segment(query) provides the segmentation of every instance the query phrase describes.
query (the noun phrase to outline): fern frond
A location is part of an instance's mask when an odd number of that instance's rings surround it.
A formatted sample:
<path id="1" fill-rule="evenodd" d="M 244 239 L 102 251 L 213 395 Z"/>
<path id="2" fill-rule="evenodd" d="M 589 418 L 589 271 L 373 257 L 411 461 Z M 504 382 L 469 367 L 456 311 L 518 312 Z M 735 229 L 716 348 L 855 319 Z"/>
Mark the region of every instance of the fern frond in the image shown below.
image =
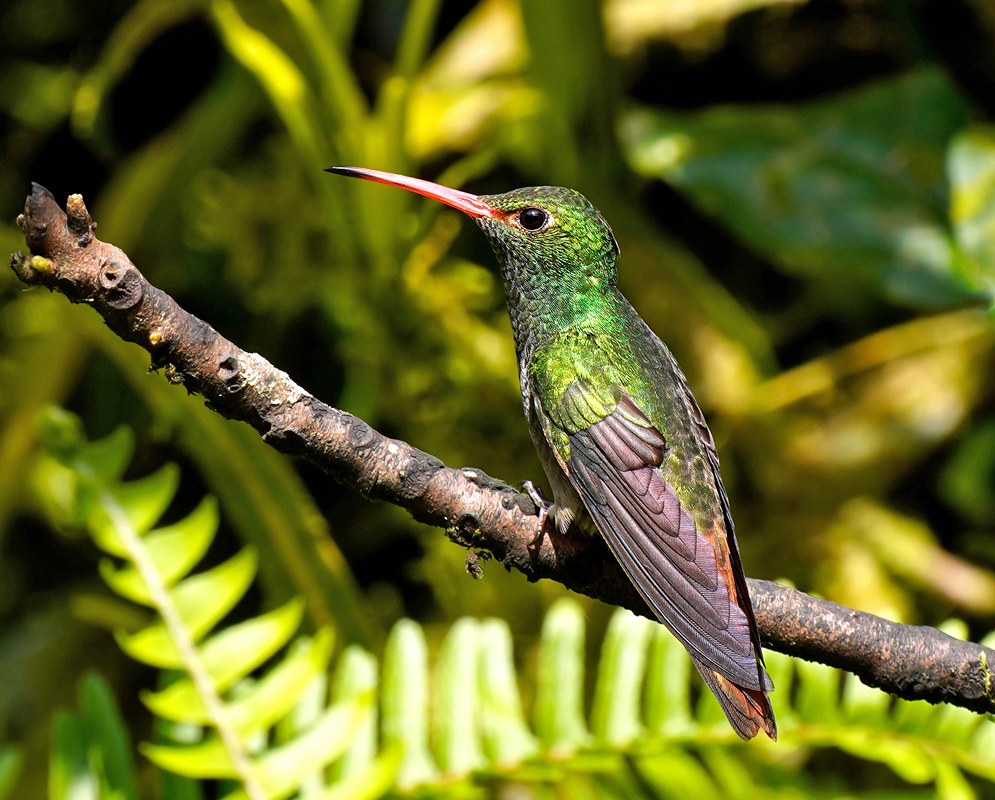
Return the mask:
<path id="1" fill-rule="evenodd" d="M 48 418 L 49 439 L 61 443 L 52 449 L 59 459 L 40 466 L 53 485 L 65 488 L 49 502 L 58 519 L 85 524 L 95 543 L 112 558 L 103 559 L 99 570 L 111 588 L 125 598 L 155 610 L 158 620 L 138 632 L 115 634 L 122 649 L 136 660 L 163 669 L 180 669 L 185 675 L 162 690 L 142 695 L 148 708 L 165 720 L 187 726 L 204 726 L 201 741 L 191 745 L 145 744 L 140 749 L 155 765 L 181 776 L 237 780 L 242 787 L 229 797 L 253 800 L 280 800 L 294 795 L 310 777 L 312 790 L 327 791 L 324 769 L 349 751 L 362 725 L 369 728 L 375 701 L 375 669 L 362 690 L 347 686 L 329 707 L 319 697 L 320 713 L 283 742 L 272 731 L 290 719 L 309 685 L 327 673 L 332 649 L 331 630 L 321 630 L 314 638 L 302 637 L 258 680 L 248 676 L 290 643 L 302 620 L 303 602 L 299 597 L 276 609 L 240 623 L 216 629 L 223 618 L 242 599 L 256 577 L 257 561 L 254 550 L 247 547 L 211 570 L 190 574 L 213 540 L 219 523 L 216 505 L 209 497 L 179 523 L 153 529 L 171 502 L 178 484 L 178 471 L 171 465 L 137 481 L 120 481 L 131 450 L 130 436 L 120 433 L 93 443 L 83 441 L 76 423 L 67 415 L 54 413 Z M 358 786 L 382 786 L 397 757 L 379 758 L 371 751 L 362 770 L 357 764 L 347 776 Z M 74 733 L 70 720 L 59 729 L 68 742 Z"/>

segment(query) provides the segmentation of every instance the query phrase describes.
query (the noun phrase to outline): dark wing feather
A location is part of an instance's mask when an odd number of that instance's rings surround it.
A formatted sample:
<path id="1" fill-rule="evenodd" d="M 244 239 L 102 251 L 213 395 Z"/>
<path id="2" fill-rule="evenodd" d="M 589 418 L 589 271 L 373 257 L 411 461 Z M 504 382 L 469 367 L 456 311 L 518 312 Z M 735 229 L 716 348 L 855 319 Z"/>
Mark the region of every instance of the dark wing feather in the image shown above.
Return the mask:
<path id="1" fill-rule="evenodd" d="M 720 500 L 729 541 L 729 553 L 739 602 L 748 618 L 753 641 L 758 660 L 758 666 L 767 691 L 773 690 L 773 684 L 763 667 L 764 662 L 761 644 L 744 571 L 738 549 L 734 524 L 729 505 L 729 501 L 721 479 L 719 458 L 712 435 L 692 393 L 685 380 L 683 375 L 678 372 L 679 384 L 698 431 L 699 438 L 704 444 Z"/>
<path id="2" fill-rule="evenodd" d="M 765 674 L 758 666 L 749 617 L 733 599 L 718 572 L 714 545 L 696 529 L 694 520 L 660 470 L 666 448 L 665 438 L 627 395 L 622 395 L 613 411 L 598 422 L 568 435 L 570 448 L 566 467 L 570 478 L 620 564 L 655 613 L 689 650 L 696 662 L 715 670 L 745 689 L 764 690 Z M 586 404 L 584 383 L 576 382 L 564 393 L 563 406 Z"/>

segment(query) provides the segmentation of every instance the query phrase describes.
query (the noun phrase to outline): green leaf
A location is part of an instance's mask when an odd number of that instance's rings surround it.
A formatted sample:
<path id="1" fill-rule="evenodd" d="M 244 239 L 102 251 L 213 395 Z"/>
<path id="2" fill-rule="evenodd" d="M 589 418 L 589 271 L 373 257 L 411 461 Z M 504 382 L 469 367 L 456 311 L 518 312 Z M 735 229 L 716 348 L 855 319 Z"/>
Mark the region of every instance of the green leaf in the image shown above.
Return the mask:
<path id="1" fill-rule="evenodd" d="M 892 727 L 898 731 L 916 735 L 923 735 L 930 732 L 935 721 L 936 707 L 923 701 L 898 701 L 895 706 L 892 717 Z"/>
<path id="2" fill-rule="evenodd" d="M 112 484 L 120 481 L 131 459 L 134 448 L 134 436 L 131 430 L 125 426 L 119 426 L 109 435 L 101 439 L 88 442 L 83 446 L 77 455 L 78 460 L 89 467 L 97 478 L 104 484 Z"/>
<path id="3" fill-rule="evenodd" d="M 52 740 L 49 767 L 49 800 L 100 800 L 98 782 L 96 776 L 92 774 L 87 753 L 87 742 L 83 726 L 78 717 L 68 711 L 60 711 L 55 714 L 52 724 Z"/>
<path id="4" fill-rule="evenodd" d="M 13 792 L 17 785 L 23 765 L 23 753 L 19 748 L 12 746 L 0 746 L 0 800 L 5 800 L 13 796 Z"/>
<path id="5" fill-rule="evenodd" d="M 799 661 L 795 666 L 798 682 L 796 707 L 801 716 L 812 719 L 822 719 L 826 725 L 836 723 L 839 718 L 838 711 L 839 707 L 838 700 L 840 689 L 840 672 L 834 668 L 808 661 Z"/>
<path id="6" fill-rule="evenodd" d="M 734 751 L 730 748 L 706 747 L 701 749 L 701 759 L 719 786 L 719 795 L 730 800 L 746 800 L 767 794 L 764 788 L 757 785 L 752 770 L 738 752 Z"/>
<path id="7" fill-rule="evenodd" d="M 976 794 L 956 765 L 942 759 L 936 759 L 936 778 L 937 800 L 975 800 Z"/>
<path id="8" fill-rule="evenodd" d="M 381 797 L 393 788 L 401 759 L 401 748 L 394 746 L 382 754 L 363 771 L 354 773 L 331 786 L 324 792 L 308 798 L 308 800 L 374 800 Z"/>
<path id="9" fill-rule="evenodd" d="M 360 156 L 361 142 L 361 129 L 366 117 L 367 105 L 361 89 L 338 43 L 325 25 L 314 5 L 306 0 L 282 0 L 318 69 L 322 87 L 322 97 L 327 103 L 346 145 L 339 147 L 339 156 Z"/>
<path id="10" fill-rule="evenodd" d="M 953 455 L 941 474 L 939 486 L 944 498 L 977 524 L 984 524 L 995 516 L 995 419 L 990 419 L 975 426 L 961 438 Z"/>
<path id="11" fill-rule="evenodd" d="M 314 109 L 314 99 L 304 75 L 294 61 L 271 39 L 260 31 L 248 25 L 230 0 L 215 0 L 210 7 L 211 15 L 225 47 L 235 59 L 259 81 L 305 161 L 315 166 L 322 164 L 320 136 L 314 122 L 318 117 Z"/>
<path id="12" fill-rule="evenodd" d="M 280 800 L 291 795 L 305 778 L 322 769 L 346 750 L 362 719 L 364 710 L 373 706 L 373 696 L 369 694 L 328 708 L 320 719 L 306 732 L 287 744 L 269 751 L 255 762 L 258 773 L 270 800 Z M 225 800 L 247 800 L 244 792 L 238 791 L 227 796 Z"/>
<path id="13" fill-rule="evenodd" d="M 590 740 L 583 714 L 584 670 L 584 613 L 574 601 L 564 598 L 557 601 L 548 611 L 543 624 L 538 664 L 535 710 L 535 728 L 542 745 L 559 757 L 568 755 Z"/>
<path id="14" fill-rule="evenodd" d="M 865 760 L 876 761 L 885 764 L 906 782 L 914 784 L 925 784 L 935 777 L 935 766 L 932 758 L 915 741 L 905 741 L 889 733 L 877 734 L 866 729 L 856 728 L 839 728 L 833 738 L 835 744 L 843 750 Z"/>
<path id="15" fill-rule="evenodd" d="M 145 544 L 167 586 L 171 586 L 188 573 L 203 557 L 216 532 L 219 520 L 216 500 L 206 496 L 195 510 L 182 520 L 172 525 L 158 529 L 145 538 Z M 115 568 L 111 561 L 104 559 L 99 564 L 102 577 L 115 592 L 135 602 L 152 605 L 149 595 L 144 583 L 134 567 Z"/>
<path id="16" fill-rule="evenodd" d="M 377 692 L 378 684 L 378 664 L 375 657 L 358 646 L 352 645 L 344 651 L 338 663 L 332 686 L 332 703 L 339 703 L 364 694 Z M 364 774 L 372 767 L 377 752 L 378 732 L 376 708 L 371 707 L 365 714 L 349 747 L 335 766 L 333 775 L 340 780 Z M 398 749 L 395 755 L 401 755 Z"/>
<path id="17" fill-rule="evenodd" d="M 313 639 L 303 639 L 292 648 L 290 654 L 261 680 L 229 706 L 229 718 L 237 730 L 248 733 L 257 730 L 264 730 L 289 713 L 306 688 L 316 676 L 325 672 L 331 659 L 333 636 L 331 628 L 324 628 L 317 633 Z"/>
<path id="18" fill-rule="evenodd" d="M 405 790 L 432 779 L 437 772 L 428 747 L 429 725 L 428 659 L 427 648 L 421 627 L 411 620 L 402 619 L 394 627 L 388 637 L 383 659 L 383 680 L 381 692 L 382 731 L 385 748 L 399 747 L 402 753 L 401 763 L 398 769 L 397 784 L 400 789 Z"/>
<path id="19" fill-rule="evenodd" d="M 323 768 L 345 751 L 351 742 L 362 719 L 363 711 L 373 707 L 373 695 L 367 694 L 362 697 L 331 706 L 309 731 L 289 743 L 266 754 L 259 762 L 260 775 L 271 796 L 284 797 L 292 793 L 304 778 Z"/>
<path id="20" fill-rule="evenodd" d="M 299 626 L 303 612 L 303 601 L 298 598 L 273 611 L 228 628 L 208 640 L 201 648 L 201 656 L 218 692 L 224 692 L 268 658 L 287 642 Z M 144 699 L 149 708 L 155 711 L 163 709 L 167 718 L 186 721 L 204 721 L 206 710 L 190 677 L 176 682 L 166 689 L 153 695 L 147 695 Z"/>
<path id="21" fill-rule="evenodd" d="M 205 800 L 202 782 L 198 780 L 174 774 L 168 771 L 156 769 L 161 787 L 162 800 Z M 158 744 L 177 744 L 181 737 L 190 735 L 202 737 L 201 728 L 188 725 L 177 725 L 162 719 L 156 719 L 153 724 L 153 741 Z M 179 677 L 180 673 L 173 671 L 160 672 L 159 686 L 163 687 L 168 686 L 170 680 Z"/>
<path id="22" fill-rule="evenodd" d="M 722 793 L 707 769 L 689 752 L 674 747 L 651 757 L 641 758 L 636 761 L 639 773 L 652 787 L 668 798 L 714 798 L 723 797 Z"/>
<path id="23" fill-rule="evenodd" d="M 132 755 L 131 739 L 117 703 L 106 681 L 96 672 L 88 672 L 81 678 L 78 691 L 81 722 L 85 732 L 91 764 L 101 786 L 101 796 L 112 796 L 119 800 L 138 800 L 137 780 Z"/>
<path id="24" fill-rule="evenodd" d="M 246 547 L 232 558 L 212 570 L 187 578 L 170 591 L 184 622 L 196 641 L 201 638 L 243 597 L 256 573 L 256 556 L 252 548 Z M 182 668 L 182 663 L 164 624 L 159 623 L 130 636 L 122 633 L 116 635 L 120 646 L 132 657 L 152 666 L 175 669 Z"/>
<path id="25" fill-rule="evenodd" d="M 68 527 L 82 527 L 92 512 L 94 500 L 92 487 L 86 480 L 82 481 L 74 466 L 84 465 L 89 473 L 104 481 L 117 481 L 125 470 L 133 448 L 133 438 L 129 429 L 121 427 L 105 438 L 92 442 L 86 442 L 81 422 L 77 416 L 60 408 L 48 405 L 35 415 L 35 429 L 51 457 L 39 459 L 33 478 L 35 486 L 50 517 L 58 525 Z"/>
<path id="26" fill-rule="evenodd" d="M 500 768 L 506 769 L 532 756 L 538 749 L 538 741 L 526 724 L 516 677 L 511 634 L 507 623 L 498 619 L 488 619 L 480 623 L 478 655 L 480 691 L 480 725 L 484 746 L 490 761 Z"/>
<path id="27" fill-rule="evenodd" d="M 849 676 L 844 682 L 842 702 L 842 707 L 846 720 L 851 724 L 883 729 L 887 728 L 891 701 L 888 694 L 877 689 L 871 688 L 858 679 Z"/>
<path id="28" fill-rule="evenodd" d="M 656 623 L 619 608 L 611 618 L 602 649 L 591 716 L 593 733 L 598 739 L 617 747 L 623 747 L 640 735 L 642 728 L 640 709 L 641 690 L 646 660 L 647 645 Z"/>
<path id="29" fill-rule="evenodd" d="M 515 148 L 514 156 L 525 161 L 521 166 L 529 170 L 540 170 L 561 185 L 574 186 L 597 168 L 588 150 L 586 169 L 581 169 L 582 159 L 581 142 L 599 138 L 604 142 L 610 140 L 611 124 L 609 113 L 612 97 L 602 23 L 602 5 L 592 0 L 549 0 L 539 3 L 522 3 L 521 11 L 528 43 L 532 81 L 544 91 L 535 122 L 541 133 L 533 137 L 534 146 L 526 148 Z"/>
<path id="30" fill-rule="evenodd" d="M 950 216 L 958 244 L 965 257 L 962 267 L 966 274 L 966 279 L 992 297 L 995 293 L 995 127 L 974 124 L 953 138 L 947 156 L 947 169 L 950 185 Z"/>
<path id="31" fill-rule="evenodd" d="M 133 438 L 130 429 L 122 426 L 106 437 L 95 441 L 87 441 L 81 420 L 75 414 L 53 405 L 46 405 L 36 414 L 35 425 L 40 441 L 52 455 L 68 466 L 75 457 L 91 468 L 95 474 L 110 482 L 119 480 L 129 462 L 133 449 Z"/>
<path id="32" fill-rule="evenodd" d="M 622 136 L 630 164 L 642 175 L 663 178 L 688 193 L 696 204 L 728 225 L 739 237 L 787 271 L 817 280 L 822 298 L 844 307 L 853 306 L 856 288 L 876 288 L 892 301 L 930 308 L 964 301 L 980 288 L 962 269 L 963 257 L 946 222 L 943 165 L 947 143 L 967 119 L 967 104 L 956 87 L 939 68 L 926 68 L 801 107 L 716 107 L 688 115 L 648 109 L 629 112 L 622 123 Z"/>
<path id="33" fill-rule="evenodd" d="M 665 736 L 687 734 L 695 728 L 692 717 L 689 679 L 692 667 L 691 662 L 682 644 L 662 625 L 658 625 L 652 631 L 646 675 L 645 706 L 646 723 L 649 728 Z"/>
<path id="34" fill-rule="evenodd" d="M 485 763 L 480 740 L 480 693 L 478 681 L 477 659 L 479 636 L 479 623 L 473 619 L 465 617 L 456 621 L 450 629 L 442 644 L 436 665 L 433 683 L 433 706 L 432 725 L 434 734 L 433 747 L 439 766 L 445 773 L 456 776 L 463 775 L 481 767 Z"/>
<path id="35" fill-rule="evenodd" d="M 292 740 L 312 727 L 321 717 L 328 706 L 328 690 L 329 676 L 325 671 L 315 675 L 306 686 L 289 714 L 278 723 L 275 733 L 275 743 L 283 744 Z M 306 796 L 321 790 L 326 784 L 325 769 L 321 768 L 303 777 L 298 787 L 301 794 Z"/>
<path id="36" fill-rule="evenodd" d="M 94 471 L 96 478 L 111 487 L 110 491 L 130 525 L 141 535 L 149 531 L 163 514 L 175 495 L 179 480 L 179 469 L 173 464 L 167 464 L 156 472 L 138 480 L 115 484 Z M 127 552 L 120 541 L 114 524 L 102 506 L 98 504 L 93 507 L 87 522 L 94 540 L 101 549 L 113 555 L 124 557 Z"/>
<path id="37" fill-rule="evenodd" d="M 381 634 L 375 619 L 367 613 L 355 581 L 311 495 L 287 459 L 262 442 L 251 427 L 233 426 L 192 397 L 177 398 L 174 388 L 163 382 L 148 381 L 140 354 L 95 320 L 88 332 L 115 362 L 133 390 L 165 421 L 175 425 L 184 449 L 192 454 L 219 499 L 225 516 L 240 535 L 256 548 L 260 556 L 260 578 L 268 597 L 286 600 L 298 593 L 306 596 L 310 619 L 317 628 L 334 623 L 341 638 L 373 648 Z"/>
<path id="38" fill-rule="evenodd" d="M 785 723 L 794 724 L 794 711 L 789 701 L 792 695 L 795 678 L 794 666 L 795 660 L 784 654 L 769 650 L 764 652 L 765 666 L 775 688 L 774 692 L 770 695 L 779 729 L 784 727 Z"/>
<path id="39" fill-rule="evenodd" d="M 143 743 L 139 745 L 140 752 L 157 766 L 182 776 L 193 778 L 221 778 L 234 779 L 238 777 L 227 751 L 218 738 L 214 737 L 200 744 L 183 747 Z"/>

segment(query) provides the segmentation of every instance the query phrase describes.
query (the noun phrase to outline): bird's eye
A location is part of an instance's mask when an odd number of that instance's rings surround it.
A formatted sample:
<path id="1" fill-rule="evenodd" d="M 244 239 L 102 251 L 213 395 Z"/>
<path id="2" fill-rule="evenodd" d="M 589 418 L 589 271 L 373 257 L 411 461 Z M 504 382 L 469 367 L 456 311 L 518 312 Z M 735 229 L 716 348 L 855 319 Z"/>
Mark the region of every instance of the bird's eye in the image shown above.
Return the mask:
<path id="1" fill-rule="evenodd" d="M 536 231 L 544 227 L 548 221 L 548 214 L 540 208 L 530 207 L 521 211 L 518 216 L 518 221 L 523 228 L 530 231 Z"/>

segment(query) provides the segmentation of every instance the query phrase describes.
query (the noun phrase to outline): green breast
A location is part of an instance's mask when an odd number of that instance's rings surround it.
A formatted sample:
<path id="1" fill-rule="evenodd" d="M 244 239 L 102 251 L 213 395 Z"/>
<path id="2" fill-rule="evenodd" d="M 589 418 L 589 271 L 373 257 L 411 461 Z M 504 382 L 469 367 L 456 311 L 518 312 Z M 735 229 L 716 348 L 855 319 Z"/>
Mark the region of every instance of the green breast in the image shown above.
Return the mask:
<path id="1" fill-rule="evenodd" d="M 615 410 L 620 391 L 626 392 L 666 439 L 669 448 L 661 468 L 683 504 L 705 525 L 722 513 L 714 477 L 682 387 L 683 379 L 673 356 L 621 297 L 631 315 L 621 308 L 611 315 L 594 315 L 547 337 L 531 355 L 528 367 L 530 386 L 543 405 L 547 437 L 564 464 L 570 457 L 570 435 L 599 422 Z M 563 402 L 569 391 L 571 402 Z"/>

